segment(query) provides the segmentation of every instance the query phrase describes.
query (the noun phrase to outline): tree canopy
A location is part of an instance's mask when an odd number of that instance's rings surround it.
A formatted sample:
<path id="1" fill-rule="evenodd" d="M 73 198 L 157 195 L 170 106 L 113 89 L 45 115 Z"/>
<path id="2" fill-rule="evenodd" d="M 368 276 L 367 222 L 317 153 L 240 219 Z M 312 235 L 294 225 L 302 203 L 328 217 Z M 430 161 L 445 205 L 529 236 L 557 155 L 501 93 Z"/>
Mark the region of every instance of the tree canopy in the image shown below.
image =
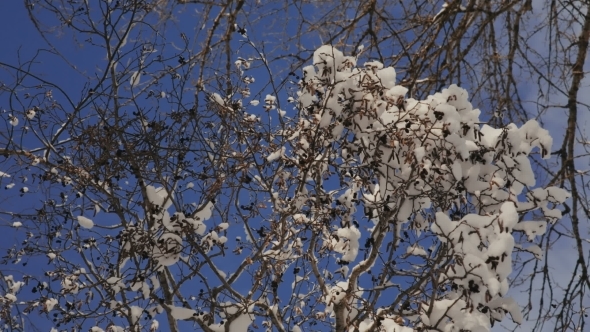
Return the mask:
<path id="1" fill-rule="evenodd" d="M 588 270 L 586 171 L 576 168 L 588 163 L 582 108 L 588 107 L 583 94 L 590 27 L 589 5 L 576 2 L 486 1 L 270 1 L 228 0 L 224 2 L 141 0 L 25 0 L 23 10 L 40 43 L 0 61 L 0 106 L 4 109 L 0 144 L 1 218 L 3 255 L 0 261 L 0 320 L 7 331 L 256 331 L 488 331 L 522 325 L 532 330 L 583 331 L 586 319 Z M 572 258 L 554 259 L 565 251 Z"/>

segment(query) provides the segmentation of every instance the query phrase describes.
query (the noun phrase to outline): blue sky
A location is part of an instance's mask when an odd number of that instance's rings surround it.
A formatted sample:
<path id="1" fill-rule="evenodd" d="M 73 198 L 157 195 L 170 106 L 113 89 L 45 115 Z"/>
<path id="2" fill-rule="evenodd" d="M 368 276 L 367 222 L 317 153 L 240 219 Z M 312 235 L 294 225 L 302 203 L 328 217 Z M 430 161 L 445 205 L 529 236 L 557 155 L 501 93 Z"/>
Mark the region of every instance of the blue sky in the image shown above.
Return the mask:
<path id="1" fill-rule="evenodd" d="M 31 24 L 23 4 L 16 1 L 4 1 L 0 6 L 0 39 L 3 43 L 0 55 L 0 61 L 11 64 L 27 61 L 39 54 L 34 64 L 34 71 L 40 77 L 56 84 L 63 88 L 71 97 L 75 104 L 85 97 L 85 92 L 92 83 L 92 79 L 94 75 L 95 63 L 103 61 L 104 54 L 83 42 L 76 46 L 68 34 L 61 37 L 50 36 L 51 39 L 68 58 L 75 60 L 76 68 L 67 65 L 60 56 L 52 53 L 47 47 L 45 42 Z M 23 233 L 17 233 L 11 228 L 6 226 L 11 224 L 12 218 L 0 219 L 0 250 L 8 249 L 16 237 L 20 242 L 23 238 Z M 2 203 L 17 209 L 26 208 L 28 203 L 36 201 L 35 194 L 26 195 L 24 200 L 18 196 L 18 188 L 14 188 L 6 197 Z M 254 92 L 251 99 L 258 99 L 263 100 L 265 95 L 271 90 L 263 81 L 269 77 L 263 69 L 259 68 L 252 72 L 257 77 L 257 82 L 253 87 Z M 547 114 L 545 123 L 554 135 L 555 142 L 553 146 L 558 146 L 560 142 L 559 130 L 563 130 L 562 114 Z M 194 22 L 188 19 L 174 23 L 170 31 L 194 31 Z M 256 45 L 261 53 L 268 47 L 272 47 L 276 40 L 257 40 L 255 31 L 248 31 Z M 32 259 L 27 267 L 36 266 L 30 270 L 40 272 L 46 270 L 46 258 Z M 241 46 L 241 53 L 233 56 L 257 56 L 256 52 L 247 46 Z M 272 69 L 282 73 L 278 76 L 280 80 L 287 79 L 289 70 L 279 66 Z M 8 81 L 12 78 L 3 70 L 0 74 L 0 81 Z M 9 109 L 4 96 L 0 95 L 0 108 Z M 179 43 L 181 39 L 177 33 L 174 37 L 170 37 L 170 41 Z M 309 41 L 309 48 L 319 46 L 319 41 Z M 51 324 L 44 322 L 39 324 L 44 330 L 48 330 Z M 568 248 L 559 249 L 555 251 L 561 255 L 568 252 Z M 191 12 L 180 13 L 180 17 L 190 18 Z M 252 113 L 259 114 L 264 116 L 264 112 L 252 108 Z M 1 269 L 4 274 L 13 273 L 11 269 Z M 282 106 L 288 113 L 293 111 L 287 106 Z M 177 51 L 171 49 L 169 55 L 176 55 Z M 0 184 L 3 188 L 7 182 L 3 179 Z M 233 40 L 238 46 L 240 37 Z M 162 90 L 167 91 L 166 85 L 162 85 Z M 230 249 L 235 243 L 232 237 Z M 248 286 L 248 281 L 244 279 L 244 286 Z M 290 281 L 286 279 L 285 285 L 289 285 Z M 530 92 L 533 100 L 535 92 Z M 290 64 L 283 62 L 285 68 Z M 244 197 L 245 202 L 250 197 Z M 227 268 L 234 264 L 232 261 Z M 582 119 L 583 124 L 587 119 Z M 26 288 L 23 292 L 30 291 Z M 40 50 L 40 44 L 44 49 Z M 273 119 L 276 121 L 276 113 Z"/>

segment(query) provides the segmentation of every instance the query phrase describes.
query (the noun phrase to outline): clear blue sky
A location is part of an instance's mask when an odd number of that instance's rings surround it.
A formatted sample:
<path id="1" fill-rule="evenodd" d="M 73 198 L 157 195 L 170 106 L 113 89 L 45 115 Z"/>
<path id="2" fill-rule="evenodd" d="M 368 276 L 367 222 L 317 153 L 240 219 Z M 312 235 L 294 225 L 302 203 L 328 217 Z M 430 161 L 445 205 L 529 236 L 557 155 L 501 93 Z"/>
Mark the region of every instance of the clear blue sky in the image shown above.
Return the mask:
<path id="1" fill-rule="evenodd" d="M 34 72 L 41 77 L 62 87 L 72 98 L 76 102 L 83 97 L 83 89 L 85 84 L 89 83 L 82 73 L 90 76 L 94 75 L 94 63 L 102 61 L 102 54 L 85 45 L 75 46 L 70 36 L 58 37 L 52 36 L 52 40 L 67 57 L 75 60 L 78 72 L 49 50 L 46 44 L 32 24 L 22 2 L 10 0 L 0 2 L 0 39 L 2 46 L 0 53 L 0 62 L 16 65 L 20 62 L 28 61 L 39 53 Z M 0 190 L 5 191 L 0 197 L 5 200 L 0 202 L 5 207 L 9 205 L 12 211 L 27 208 L 31 202 L 37 202 L 39 198 L 33 193 L 22 198 L 18 194 L 18 185 L 10 191 L 6 191 L 2 188 L 8 183 L 7 179 L 0 179 Z M 0 255 L 11 246 L 15 239 L 24 240 L 24 235 L 7 226 L 14 220 L 5 216 L 0 216 Z M 27 267 L 29 273 L 43 273 L 47 268 L 47 260 L 43 258 L 29 261 Z M 557 131 L 561 129 L 560 116 L 551 116 L 546 123 L 554 134 L 555 141 L 554 146 L 558 145 L 561 141 Z M 254 93 L 261 92 L 256 99 L 263 100 L 265 94 L 269 92 L 262 78 L 266 77 L 264 71 L 256 72 L 258 81 Z M 181 20 L 176 29 L 189 32 L 193 30 L 195 22 Z M 0 266 L 0 270 L 4 274 L 18 274 L 19 266 L 9 266 Z M 11 78 L 3 69 L 0 73 L 0 82 L 10 83 Z M 4 93 L 0 98 L 0 109 L 10 110 Z M 48 321 L 44 322 L 36 321 L 42 331 L 48 331 L 52 324 Z M 285 276 L 285 287 L 291 284 L 292 273 Z M 27 286 L 21 293 L 24 299 L 29 294 L 31 286 Z M 220 267 L 226 272 L 230 272 L 230 267 L 237 262 L 230 261 L 226 267 Z M 230 237 L 230 249 L 234 247 L 233 237 Z M 256 31 L 249 31 L 256 42 Z M 317 41 L 310 41 L 310 47 L 317 45 Z M 283 75 L 280 79 L 285 79 L 287 71 L 283 71 Z M 230 253 L 228 260 L 237 258 Z M 285 110 L 290 111 L 289 106 L 283 106 Z M 36 318 L 37 314 L 33 314 L 30 318 Z M 0 162 L 0 171 L 5 171 L 2 167 Z M 245 53 L 254 54 L 246 49 Z M 241 231 L 240 226 L 233 227 Z M 277 41 L 270 40 L 269 44 Z"/>

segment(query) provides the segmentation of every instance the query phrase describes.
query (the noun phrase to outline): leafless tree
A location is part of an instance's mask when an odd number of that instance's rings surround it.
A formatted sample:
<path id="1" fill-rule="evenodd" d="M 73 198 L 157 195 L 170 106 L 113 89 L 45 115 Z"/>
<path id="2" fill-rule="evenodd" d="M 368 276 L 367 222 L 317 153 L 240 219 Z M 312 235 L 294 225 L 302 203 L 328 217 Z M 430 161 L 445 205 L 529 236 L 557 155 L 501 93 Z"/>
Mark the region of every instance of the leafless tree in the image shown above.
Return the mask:
<path id="1" fill-rule="evenodd" d="M 533 330 L 584 331 L 588 298 L 588 181 L 586 171 L 589 141 L 584 130 L 584 82 L 590 34 L 590 12 L 586 3 L 571 1 L 359 1 L 25 0 L 26 11 L 44 42 L 35 54 L 1 65 L 3 119 L 0 172 L 4 190 L 0 225 L 6 226 L 0 298 L 0 317 L 7 330 L 21 331 L 48 327 L 35 319 L 44 317 L 58 329 L 127 330 L 246 330 L 426 331 L 487 329 L 509 313 L 516 322 L 532 321 Z M 508 296 L 508 284 L 513 291 L 528 290 L 528 303 L 519 310 Z M 557 122 L 555 112 L 564 112 L 552 145 L 546 131 L 535 125 Z M 58 63 L 68 78 L 47 75 L 48 67 Z M 562 264 L 557 253 L 566 251 L 577 257 Z"/>

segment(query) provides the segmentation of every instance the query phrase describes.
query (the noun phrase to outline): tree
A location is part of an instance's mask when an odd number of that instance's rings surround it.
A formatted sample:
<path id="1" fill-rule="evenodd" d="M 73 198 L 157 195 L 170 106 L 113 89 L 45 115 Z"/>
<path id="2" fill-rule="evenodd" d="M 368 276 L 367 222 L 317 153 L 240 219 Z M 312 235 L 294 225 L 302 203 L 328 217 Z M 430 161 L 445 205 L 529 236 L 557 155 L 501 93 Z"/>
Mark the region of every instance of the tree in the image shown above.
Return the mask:
<path id="1" fill-rule="evenodd" d="M 34 316 L 49 317 L 56 329 L 127 330 L 165 330 L 244 331 L 261 328 L 273 330 L 400 331 L 424 330 L 485 331 L 509 314 L 517 324 L 523 321 L 521 309 L 507 294 L 510 285 L 529 281 L 533 289 L 538 269 L 528 270 L 527 265 L 545 262 L 543 285 L 553 286 L 546 258 L 556 233 L 566 238 L 558 205 L 572 197 L 566 208 L 579 257 L 571 284 L 554 314 L 541 308 L 537 317 L 552 317 L 561 329 L 584 327 L 583 298 L 588 277 L 578 213 L 587 211 L 575 174 L 576 115 L 590 24 L 567 26 L 581 37 L 562 52 L 577 49 L 567 107 L 570 121 L 560 153 L 562 166 L 554 167 L 543 162 L 551 157 L 552 138 L 527 112 L 516 77 L 527 69 L 515 69 L 515 59 L 533 65 L 533 57 L 525 54 L 524 32 L 517 27 L 531 17 L 531 3 L 508 2 L 429 4 L 345 3 L 347 10 L 330 11 L 331 1 L 318 8 L 317 18 L 290 15 L 315 5 L 297 2 L 278 10 L 278 2 L 264 6 L 246 1 L 229 1 L 220 5 L 185 1 L 98 1 L 89 4 L 73 1 L 26 1 L 29 15 L 47 44 L 43 50 L 62 57 L 79 84 L 74 87 L 39 74 L 43 52 L 17 65 L 1 63 L 13 79 L 3 87 L 6 105 L 2 170 L 5 202 L 2 212 L 15 237 L 2 263 L 18 270 L 4 274 L 0 316 L 9 330 L 28 330 Z M 300 24 L 294 38 L 255 34 L 279 12 Z M 74 38 L 85 61 L 69 56 L 56 32 Z M 537 72 L 548 95 L 564 90 L 552 77 Z M 474 91 L 473 101 L 485 106 L 488 116 L 473 108 L 466 90 L 451 83 L 457 83 Z M 494 26 L 505 18 L 509 37 L 495 37 Z M 173 23 L 193 18 L 193 8 L 199 17 L 196 29 Z M 554 175 L 548 186 L 535 187 L 535 178 Z M 404 9 L 402 22 L 382 8 Z M 492 61 L 483 61 L 479 50 L 494 49 Z M 507 43 L 507 56 L 499 53 L 499 43 Z M 559 8 L 571 8 L 574 3 L 562 3 Z M 562 27 L 550 19 L 549 27 Z"/>

